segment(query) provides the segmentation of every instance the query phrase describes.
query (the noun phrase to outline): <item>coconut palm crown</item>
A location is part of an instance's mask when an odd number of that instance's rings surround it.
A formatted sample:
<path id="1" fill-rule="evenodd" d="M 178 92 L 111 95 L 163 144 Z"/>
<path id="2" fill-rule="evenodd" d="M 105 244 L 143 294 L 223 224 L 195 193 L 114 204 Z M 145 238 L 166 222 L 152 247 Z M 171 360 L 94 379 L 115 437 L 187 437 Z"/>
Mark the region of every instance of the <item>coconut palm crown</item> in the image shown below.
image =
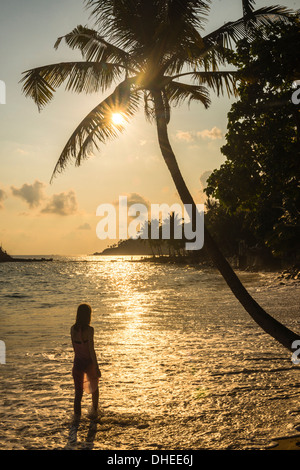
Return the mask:
<path id="1" fill-rule="evenodd" d="M 51 101 L 56 89 L 64 83 L 67 90 L 80 93 L 110 93 L 80 123 L 67 142 L 54 169 L 52 177 L 64 169 L 71 159 L 78 166 L 103 143 L 125 129 L 123 123 L 113 123 L 112 113 L 122 113 L 126 124 L 143 105 L 146 118 L 155 123 L 161 151 L 182 202 L 196 210 L 196 205 L 181 174 L 168 137 L 168 127 L 171 107 L 187 101 L 197 100 L 206 108 L 210 105 L 209 88 L 219 95 L 226 92 L 231 95 L 236 93 L 237 71 L 226 70 L 228 54 L 238 40 L 246 36 L 251 40 L 252 30 L 276 21 L 288 21 L 292 12 L 285 7 L 275 6 L 254 10 L 255 0 L 241 0 L 243 14 L 240 19 L 222 25 L 215 31 L 205 34 L 204 27 L 210 8 L 210 0 L 87 0 L 86 5 L 95 21 L 95 27 L 79 26 L 55 42 L 56 49 L 64 39 L 70 49 L 79 49 L 84 61 L 51 64 L 26 71 L 22 80 L 25 95 L 32 98 L 40 110 Z M 295 334 L 264 311 L 250 295 L 218 248 L 206 228 L 204 232 L 205 247 L 233 293 L 253 319 L 269 334 L 291 351 L 294 340 L 300 340 L 299 335 Z"/>
<path id="2" fill-rule="evenodd" d="M 121 111 L 126 121 L 143 105 L 147 119 L 155 118 L 154 92 L 160 92 L 166 123 L 170 122 L 170 106 L 193 100 L 199 101 L 207 108 L 210 104 L 208 87 L 220 94 L 226 90 L 229 95 L 235 92 L 236 71 L 219 71 L 220 65 L 226 65 L 226 56 L 233 43 L 245 35 L 245 19 L 255 26 L 269 23 L 279 18 L 286 18 L 290 11 L 283 7 L 274 7 L 262 8 L 254 12 L 252 7 L 253 1 L 243 1 L 244 15 L 241 19 L 226 24 L 208 35 L 201 34 L 209 9 L 209 1 L 157 0 L 86 0 L 87 7 L 92 9 L 92 15 L 96 20 L 96 29 L 90 29 L 85 26 L 78 26 L 65 36 L 58 38 L 55 44 L 56 49 L 64 38 L 70 49 L 80 49 L 84 62 L 67 62 L 48 65 L 26 71 L 22 80 L 24 94 L 34 99 L 40 111 L 53 97 L 54 91 L 65 82 L 67 90 L 86 93 L 105 92 L 118 82 L 113 92 L 102 101 L 85 117 L 72 134 L 62 152 L 52 175 L 64 169 L 69 161 L 74 159 L 77 166 L 103 143 L 123 130 L 124 125 L 112 123 L 111 114 Z M 188 79 L 189 84 L 181 80 Z"/>

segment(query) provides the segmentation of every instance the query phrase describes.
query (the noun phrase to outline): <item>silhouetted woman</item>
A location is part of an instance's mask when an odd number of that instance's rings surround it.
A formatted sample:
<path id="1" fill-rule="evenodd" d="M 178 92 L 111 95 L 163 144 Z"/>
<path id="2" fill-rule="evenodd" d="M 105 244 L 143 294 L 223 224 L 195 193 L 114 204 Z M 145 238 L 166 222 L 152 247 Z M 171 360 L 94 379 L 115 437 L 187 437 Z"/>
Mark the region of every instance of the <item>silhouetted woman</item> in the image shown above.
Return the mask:
<path id="1" fill-rule="evenodd" d="M 76 322 L 71 328 L 71 337 L 73 348 L 75 353 L 72 373 L 74 381 L 75 390 L 74 409 L 74 417 L 79 419 L 81 415 L 81 402 L 83 394 L 83 391 L 92 394 L 92 416 L 97 416 L 99 396 L 99 391 L 98 384 L 101 373 L 99 369 L 94 347 L 94 329 L 90 325 L 92 309 L 88 304 L 80 304 L 77 310 Z"/>

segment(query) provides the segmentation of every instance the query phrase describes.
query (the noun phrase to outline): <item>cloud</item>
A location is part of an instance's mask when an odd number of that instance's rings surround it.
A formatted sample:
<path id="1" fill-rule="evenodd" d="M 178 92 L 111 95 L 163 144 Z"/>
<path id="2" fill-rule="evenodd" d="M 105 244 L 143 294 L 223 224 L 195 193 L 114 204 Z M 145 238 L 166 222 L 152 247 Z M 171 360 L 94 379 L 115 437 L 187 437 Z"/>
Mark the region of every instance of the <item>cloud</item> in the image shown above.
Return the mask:
<path id="1" fill-rule="evenodd" d="M 208 170 L 204 172 L 199 176 L 201 177 L 199 177 L 202 188 L 203 189 L 205 189 L 207 185 L 207 180 L 211 174 L 213 172 L 210 170 Z"/>
<path id="2" fill-rule="evenodd" d="M 16 151 L 18 154 L 24 155 L 26 155 L 24 156 L 29 155 L 29 151 L 27 151 L 21 148 L 17 148 Z"/>
<path id="3" fill-rule="evenodd" d="M 150 207 L 150 202 L 138 193 L 132 193 L 128 194 L 122 195 L 127 197 L 127 207 L 128 207 L 134 204 L 142 204 L 148 208 Z M 119 205 L 119 199 L 113 202 L 114 207 Z"/>
<path id="4" fill-rule="evenodd" d="M 90 230 L 91 228 L 90 224 L 86 223 L 83 224 L 79 226 L 78 225 L 78 230 Z"/>
<path id="5" fill-rule="evenodd" d="M 210 139 L 212 140 L 221 139 L 223 138 L 223 134 L 221 130 L 222 129 L 216 128 L 218 127 L 214 127 L 210 130 L 206 129 L 202 131 L 197 132 L 197 136 L 202 138 L 205 139 Z"/>
<path id="6" fill-rule="evenodd" d="M 76 213 L 78 208 L 75 192 L 71 190 L 69 192 L 65 192 L 58 194 L 53 195 L 44 209 L 42 209 L 41 213 L 56 214 L 66 216 L 71 215 Z"/>
<path id="7" fill-rule="evenodd" d="M 41 182 L 36 180 L 33 184 L 29 184 L 25 183 L 21 188 L 15 188 L 13 185 L 11 188 L 13 195 L 22 199 L 28 204 L 30 208 L 37 207 L 45 197 L 43 192 L 45 184 Z"/>
<path id="8" fill-rule="evenodd" d="M 4 190 L 0 189 L 0 209 L 3 209 L 3 207 L 2 203 L 7 196 Z"/>
<path id="9" fill-rule="evenodd" d="M 176 133 L 175 137 L 177 140 L 186 142 L 190 143 L 198 141 L 200 139 L 205 139 L 214 140 L 221 139 L 223 138 L 223 134 L 221 130 L 216 126 L 211 129 L 205 129 L 201 131 L 193 132 L 195 131 L 184 131 L 178 130 Z"/>
<path id="10" fill-rule="evenodd" d="M 188 131 L 180 131 L 180 130 L 176 132 L 176 139 L 179 140 L 183 141 L 190 142 L 194 141 L 194 136 L 192 132 Z"/>
<path id="11" fill-rule="evenodd" d="M 127 196 L 127 212 L 129 220 L 134 219 L 138 215 L 147 219 L 149 210 L 151 205 L 149 201 L 139 194 L 137 193 L 132 193 L 128 194 L 123 194 L 122 197 Z M 112 202 L 112 204 L 116 207 L 116 211 L 118 212 L 126 210 L 126 202 L 123 198 L 120 202 L 119 199 Z M 138 204 L 143 205 L 139 209 L 131 206 Z M 135 210 L 137 210 L 137 215 L 135 211 Z"/>

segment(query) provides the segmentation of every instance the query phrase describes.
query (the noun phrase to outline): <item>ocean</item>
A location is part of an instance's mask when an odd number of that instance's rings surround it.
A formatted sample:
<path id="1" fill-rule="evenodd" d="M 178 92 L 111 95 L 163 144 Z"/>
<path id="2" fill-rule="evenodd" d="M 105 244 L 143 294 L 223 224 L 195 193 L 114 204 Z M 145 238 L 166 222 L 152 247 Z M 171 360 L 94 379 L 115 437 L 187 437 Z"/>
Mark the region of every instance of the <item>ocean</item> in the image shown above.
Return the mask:
<path id="1" fill-rule="evenodd" d="M 216 270 L 140 261 L 140 257 L 55 256 L 51 262 L 0 263 L 1 339 L 6 347 L 5 364 L 1 364 L 0 450 L 113 449 L 119 450 L 216 449 L 266 449 L 273 445 L 275 438 L 300 434 L 300 365 L 292 363 L 291 354 L 259 328 L 240 305 Z M 91 425 L 87 415 L 91 402 L 90 395 L 84 395 L 82 417 L 78 430 L 72 424 L 74 392 L 72 374 L 73 352 L 70 337 L 70 328 L 75 320 L 77 306 L 83 302 L 89 303 L 93 310 L 91 323 L 95 331 L 95 347 L 102 375 L 100 382 L 100 418 Z M 300 334 L 299 307 L 299 282 L 280 283 L 275 273 L 238 272 L 238 274 L 249 291 L 266 311 L 296 332 Z"/>

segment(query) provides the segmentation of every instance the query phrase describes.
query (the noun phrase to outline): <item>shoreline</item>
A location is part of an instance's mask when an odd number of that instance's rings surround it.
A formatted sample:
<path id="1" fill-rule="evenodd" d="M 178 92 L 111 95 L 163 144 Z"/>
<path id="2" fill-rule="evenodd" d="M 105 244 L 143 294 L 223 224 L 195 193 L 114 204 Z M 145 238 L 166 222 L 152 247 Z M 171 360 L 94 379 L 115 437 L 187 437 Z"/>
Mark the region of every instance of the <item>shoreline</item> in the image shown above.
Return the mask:
<path id="1" fill-rule="evenodd" d="M 0 263 L 18 262 L 44 262 L 53 261 L 53 258 L 12 258 L 10 259 L 0 259 Z"/>
<path id="2" fill-rule="evenodd" d="M 118 257 L 122 256 L 131 257 L 130 262 L 148 262 L 164 264 L 169 264 L 193 267 L 196 269 L 207 268 L 215 268 L 214 263 L 205 255 L 185 253 L 187 254 L 178 253 L 178 254 L 163 253 L 158 254 L 150 253 L 144 250 L 130 250 L 118 247 L 109 247 L 100 252 L 94 252 L 85 256 L 110 257 Z M 226 257 L 233 270 L 237 270 L 243 272 L 257 273 L 261 272 L 278 273 L 277 279 L 283 282 L 290 279 L 300 281 L 300 265 L 296 262 L 286 263 L 274 260 L 271 262 L 256 262 L 260 260 L 254 259 L 247 263 L 237 255 Z M 14 257 L 10 255 L 0 245 L 0 263 L 31 262 L 52 262 L 54 258 L 47 255 L 43 255 L 39 258 L 32 257 L 28 254 L 21 257 Z M 139 259 L 132 258 L 139 255 Z"/>
<path id="3" fill-rule="evenodd" d="M 207 260 L 202 260 L 198 262 L 193 261 L 191 258 L 184 256 L 180 256 L 158 255 L 154 256 L 146 254 L 118 254 L 110 255 L 107 253 L 92 253 L 85 256 L 93 256 L 118 258 L 124 256 L 132 258 L 126 261 L 133 263 L 149 263 L 171 265 L 194 268 L 195 269 L 216 269 L 213 263 Z M 256 266 L 250 265 L 242 267 L 237 266 L 234 260 L 228 259 L 229 262 L 234 270 L 243 273 L 269 273 L 274 274 L 274 280 L 277 281 L 281 285 L 286 285 L 291 282 L 297 284 L 300 280 L 300 269 L 299 265 L 293 265 L 282 267 L 283 268 L 272 266 Z M 44 257 L 38 258 L 14 258 L 8 255 L 4 258 L 0 259 L 0 263 L 20 263 L 51 262 L 55 261 L 53 257 L 49 258 Z M 132 259 L 137 256 L 141 257 L 137 259 Z M 90 260 L 84 260 L 87 262 Z"/>
<path id="4" fill-rule="evenodd" d="M 300 267 L 296 265 L 292 265 L 280 268 L 281 267 L 263 266 L 253 266 L 249 265 L 242 268 L 243 267 L 236 266 L 229 258 L 228 262 L 232 265 L 233 269 L 243 272 L 256 273 L 271 273 L 278 274 L 278 279 L 287 280 L 300 280 Z M 215 268 L 214 264 L 209 261 L 205 261 L 193 262 L 190 258 L 186 257 L 171 257 L 167 255 L 155 256 L 143 255 L 139 255 L 142 257 L 139 259 L 131 259 L 127 261 L 132 262 L 150 262 L 164 264 L 171 264 L 187 266 L 198 268 Z M 113 256 L 137 256 L 135 255 L 125 254 L 123 255 L 110 255 Z M 95 254 L 94 256 L 107 256 L 109 255 Z"/>

